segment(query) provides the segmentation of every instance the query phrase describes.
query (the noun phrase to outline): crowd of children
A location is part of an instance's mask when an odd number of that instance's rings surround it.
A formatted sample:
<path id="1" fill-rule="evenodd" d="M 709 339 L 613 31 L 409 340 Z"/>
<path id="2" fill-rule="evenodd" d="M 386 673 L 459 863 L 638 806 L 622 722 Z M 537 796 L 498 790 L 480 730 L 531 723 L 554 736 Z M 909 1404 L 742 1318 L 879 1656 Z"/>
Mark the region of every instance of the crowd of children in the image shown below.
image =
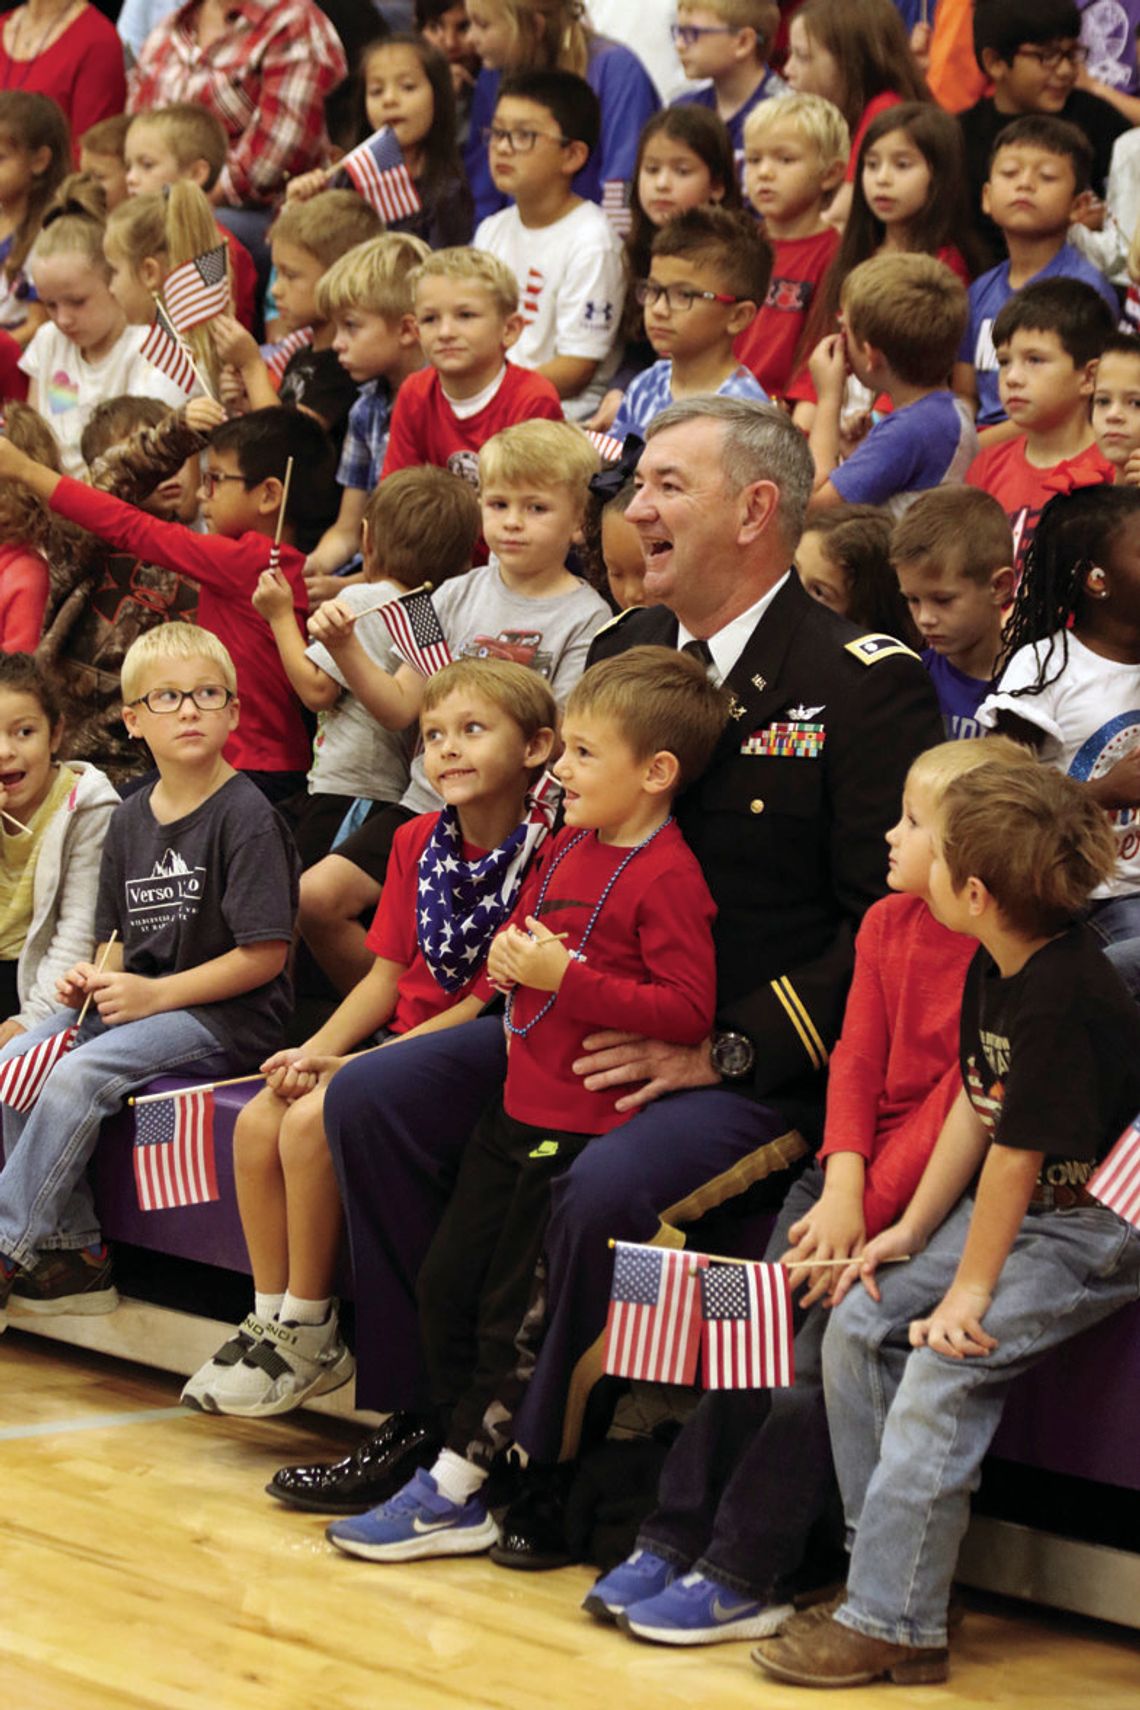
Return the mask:
<path id="1" fill-rule="evenodd" d="M 753 1636 L 770 1675 L 809 1686 L 945 1677 L 946 1603 L 966 1497 L 1028 1340 L 1041 1349 L 1135 1296 L 1140 1239 L 1087 1194 L 1087 1180 L 1140 1100 L 1140 496 L 1140 231 L 1124 230 L 1131 112 L 1087 86 L 1078 0 L 975 0 L 973 34 L 982 98 L 955 114 L 933 101 L 895 0 L 678 0 L 670 105 L 634 50 L 595 32 L 578 0 L 417 0 L 415 30 L 382 33 L 358 54 L 335 152 L 289 181 L 253 254 L 232 230 L 235 133 L 198 100 L 101 117 L 81 134 L 35 85 L 0 89 L 0 1065 L 54 1041 L 65 1045 L 30 1108 L 1 1100 L 0 1313 L 109 1311 L 117 1300 L 85 1173 L 103 1119 L 161 1068 L 199 1078 L 259 1068 L 266 1081 L 236 1123 L 235 1176 L 255 1295 L 247 1319 L 185 1386 L 188 1406 L 251 1417 L 286 1412 L 352 1376 L 333 1292 L 343 1217 L 323 1116 L 326 1089 L 349 1054 L 464 1022 L 498 1000 L 511 1046 L 504 1092 L 477 1127 L 417 1288 L 432 1407 L 419 1469 L 377 1508 L 329 1529 L 337 1548 L 378 1561 L 485 1550 L 499 1535 L 483 1486 L 512 1433 L 552 1197 L 575 1155 L 630 1112 L 585 1090 L 571 1066 L 585 1033 L 612 1028 L 689 1046 L 707 1037 L 716 1009 L 711 894 L 671 812 L 741 711 L 702 657 L 642 646 L 587 668 L 592 641 L 616 613 L 649 603 L 636 462 L 653 419 L 678 400 L 730 398 L 790 417 L 810 453 L 814 480 L 793 572 L 871 648 L 919 653 L 948 738 L 911 768 L 878 901 L 864 915 L 819 1156 L 788 1194 L 768 1249 L 795 1272 L 797 1386 L 703 1400 L 680 1434 L 631 1554 L 597 1583 L 585 1608 L 639 1638 L 681 1645 Z M 846 1600 L 797 1616 L 814 1530 L 841 1495 L 851 1556 Z M 413 647 L 379 613 L 402 600 Z"/>

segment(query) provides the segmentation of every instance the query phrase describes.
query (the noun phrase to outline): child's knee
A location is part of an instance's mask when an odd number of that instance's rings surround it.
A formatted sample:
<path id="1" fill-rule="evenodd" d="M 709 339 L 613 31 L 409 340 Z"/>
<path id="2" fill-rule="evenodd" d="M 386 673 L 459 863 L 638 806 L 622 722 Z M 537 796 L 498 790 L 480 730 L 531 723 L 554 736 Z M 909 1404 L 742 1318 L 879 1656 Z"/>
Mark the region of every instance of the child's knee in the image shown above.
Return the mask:
<path id="1" fill-rule="evenodd" d="M 233 1147 L 235 1168 L 263 1162 L 269 1156 L 276 1157 L 281 1126 L 288 1106 L 266 1087 L 243 1107 L 235 1121 Z"/>
<path id="2" fill-rule="evenodd" d="M 323 1121 L 324 1088 L 322 1086 L 289 1105 L 280 1124 L 278 1146 L 282 1167 L 287 1177 L 291 1174 L 305 1172 L 323 1165 L 331 1170 L 331 1161 Z"/>

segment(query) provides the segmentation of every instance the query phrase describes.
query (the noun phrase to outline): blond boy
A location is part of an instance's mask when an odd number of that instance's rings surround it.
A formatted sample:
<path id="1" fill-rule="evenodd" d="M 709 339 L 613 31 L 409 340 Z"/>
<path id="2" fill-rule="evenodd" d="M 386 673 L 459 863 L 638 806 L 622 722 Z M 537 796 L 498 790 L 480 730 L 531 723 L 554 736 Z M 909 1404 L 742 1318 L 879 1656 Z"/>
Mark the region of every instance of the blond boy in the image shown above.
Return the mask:
<path id="1" fill-rule="evenodd" d="M 709 80 L 706 86 L 676 96 L 672 104 L 699 104 L 717 113 L 727 127 L 739 167 L 746 144 L 747 119 L 767 100 L 787 93 L 788 85 L 766 62 L 780 25 L 780 9 L 774 0 L 703 0 L 699 5 L 681 2 L 672 33 L 682 68 L 689 80 Z"/>
<path id="2" fill-rule="evenodd" d="M 79 166 L 82 172 L 91 176 L 103 191 L 108 214 L 120 205 L 129 195 L 126 179 L 125 142 L 132 120 L 128 114 L 118 114 L 98 122 L 86 130 L 80 140 Z"/>

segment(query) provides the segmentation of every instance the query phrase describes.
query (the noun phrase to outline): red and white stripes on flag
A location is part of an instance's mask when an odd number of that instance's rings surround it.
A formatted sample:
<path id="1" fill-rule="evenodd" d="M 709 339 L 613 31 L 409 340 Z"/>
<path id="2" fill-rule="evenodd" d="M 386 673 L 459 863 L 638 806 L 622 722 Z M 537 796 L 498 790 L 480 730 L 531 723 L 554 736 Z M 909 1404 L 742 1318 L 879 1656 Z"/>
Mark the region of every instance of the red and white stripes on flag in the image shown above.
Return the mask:
<path id="1" fill-rule="evenodd" d="M 704 1385 L 710 1389 L 785 1387 L 794 1383 L 792 1300 L 788 1272 L 779 1264 L 751 1262 L 739 1264 L 708 1264 L 701 1274 L 702 1310 L 704 1321 Z"/>
<path id="2" fill-rule="evenodd" d="M 140 354 L 154 367 L 166 376 L 188 396 L 193 392 L 197 379 L 192 361 L 159 303 L 156 318 L 151 325 L 140 348 Z"/>
<path id="3" fill-rule="evenodd" d="M 139 1207 L 146 1212 L 211 1202 L 219 1198 L 215 1166 L 213 1126 L 214 1118 L 214 1097 L 212 1091 L 204 1089 L 136 1106 L 134 1169 Z"/>
<path id="4" fill-rule="evenodd" d="M 603 462 L 619 462 L 622 458 L 624 447 L 623 442 L 618 440 L 613 436 L 604 432 L 588 430 L 586 435 L 598 452 Z"/>
<path id="5" fill-rule="evenodd" d="M 608 179 L 603 182 L 601 208 L 617 236 L 624 238 L 629 234 L 632 224 L 632 216 L 629 204 L 629 184 L 623 179 Z"/>
<path id="6" fill-rule="evenodd" d="M 1123 1133 L 1087 1183 L 1087 1190 L 1103 1205 L 1140 1229 L 1140 1115 Z"/>
<path id="7" fill-rule="evenodd" d="M 427 678 L 453 661 L 429 592 L 425 590 L 416 590 L 409 594 L 390 601 L 374 609 L 385 624 L 394 646 L 406 663 Z"/>
<path id="8" fill-rule="evenodd" d="M 339 169 L 347 174 L 357 191 L 387 223 L 397 221 L 418 212 L 422 204 L 395 136 L 389 127 L 382 127 L 355 148 L 338 163 Z"/>
<path id="9" fill-rule="evenodd" d="M 70 1025 L 38 1042 L 29 1050 L 7 1061 L 0 1069 L 0 1102 L 21 1113 L 27 1112 L 36 1102 L 48 1076 L 58 1060 L 71 1049 L 77 1034 L 77 1026 Z"/>
<path id="10" fill-rule="evenodd" d="M 287 366 L 293 355 L 313 344 L 316 330 L 310 326 L 301 328 L 286 335 L 284 339 L 269 348 L 267 353 L 263 353 L 265 362 L 274 384 L 279 388 Z"/>
<path id="11" fill-rule="evenodd" d="M 219 314 L 227 312 L 230 306 L 227 247 L 224 242 L 178 266 L 166 277 L 162 289 L 162 299 L 171 320 L 179 334 L 183 334 Z"/>
<path id="12" fill-rule="evenodd" d="M 606 1328 L 604 1369 L 612 1375 L 671 1383 L 692 1384 L 695 1376 L 701 1329 L 698 1271 L 709 1262 L 703 1255 L 618 1241 L 615 1245 L 614 1276 Z"/>

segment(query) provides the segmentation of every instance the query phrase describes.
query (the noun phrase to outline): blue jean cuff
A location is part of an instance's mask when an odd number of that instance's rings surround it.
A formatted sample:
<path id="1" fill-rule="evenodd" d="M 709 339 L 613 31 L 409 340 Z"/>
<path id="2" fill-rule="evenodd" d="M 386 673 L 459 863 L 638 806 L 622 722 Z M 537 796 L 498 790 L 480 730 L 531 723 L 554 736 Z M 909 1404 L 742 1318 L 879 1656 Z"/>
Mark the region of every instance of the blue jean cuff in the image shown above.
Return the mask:
<path id="1" fill-rule="evenodd" d="M 902 1619 L 893 1623 L 886 1623 L 858 1613 L 849 1599 L 836 1613 L 834 1618 L 841 1625 L 864 1636 L 914 1649 L 945 1648 L 948 1642 L 946 1625 L 935 1629 L 918 1629 L 912 1622 Z"/>
<path id="2" fill-rule="evenodd" d="M 763 1605 L 771 1604 L 774 1600 L 770 1588 L 757 1587 L 757 1583 L 725 1569 L 715 1561 L 706 1556 L 702 1556 L 693 1565 L 692 1571 L 697 1572 L 742 1596 L 753 1600 Z"/>
<path id="3" fill-rule="evenodd" d="M 649 1551 L 658 1557 L 687 1573 L 692 1568 L 691 1558 L 687 1555 L 645 1533 L 639 1533 L 635 1542 L 635 1548 Z"/>

